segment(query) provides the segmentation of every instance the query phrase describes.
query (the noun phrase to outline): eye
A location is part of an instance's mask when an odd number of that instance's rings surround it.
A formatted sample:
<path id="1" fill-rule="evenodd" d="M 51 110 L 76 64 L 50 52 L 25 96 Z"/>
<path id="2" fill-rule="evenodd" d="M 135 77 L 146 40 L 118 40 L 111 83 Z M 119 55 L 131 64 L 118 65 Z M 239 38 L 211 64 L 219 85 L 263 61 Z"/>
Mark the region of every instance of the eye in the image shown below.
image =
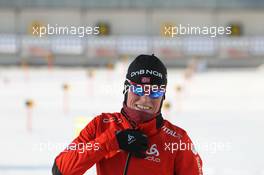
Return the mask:
<path id="1" fill-rule="evenodd" d="M 133 85 L 135 86 L 131 86 L 131 89 L 133 93 L 139 96 L 143 96 L 144 94 L 143 90 L 141 86 L 139 86 Z"/>
<path id="2" fill-rule="evenodd" d="M 159 98 L 164 95 L 164 93 L 160 91 L 154 91 L 156 92 L 151 92 L 151 95 L 150 93 L 151 98 L 155 99 Z"/>

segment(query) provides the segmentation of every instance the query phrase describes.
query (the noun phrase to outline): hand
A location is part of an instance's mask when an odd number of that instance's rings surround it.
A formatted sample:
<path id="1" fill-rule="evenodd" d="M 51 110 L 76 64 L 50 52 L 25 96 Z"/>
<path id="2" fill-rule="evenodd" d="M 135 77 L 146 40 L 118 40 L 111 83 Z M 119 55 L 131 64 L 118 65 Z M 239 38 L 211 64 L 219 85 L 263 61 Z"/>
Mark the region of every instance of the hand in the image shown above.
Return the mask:
<path id="1" fill-rule="evenodd" d="M 119 131 L 116 134 L 116 135 L 119 146 L 120 149 L 124 150 L 133 154 L 137 157 L 142 158 L 146 157 L 145 156 L 144 152 L 148 149 L 148 140 L 146 135 L 141 132 L 137 130 L 131 129 L 125 129 L 127 130 Z"/>

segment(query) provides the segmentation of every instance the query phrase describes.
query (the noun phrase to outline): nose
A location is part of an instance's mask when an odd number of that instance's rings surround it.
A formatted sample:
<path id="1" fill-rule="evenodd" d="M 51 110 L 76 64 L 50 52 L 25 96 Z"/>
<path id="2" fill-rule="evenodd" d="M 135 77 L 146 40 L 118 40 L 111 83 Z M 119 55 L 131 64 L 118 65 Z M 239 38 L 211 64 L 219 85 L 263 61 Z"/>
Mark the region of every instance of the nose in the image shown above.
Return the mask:
<path id="1" fill-rule="evenodd" d="M 150 99 L 149 95 L 145 94 L 144 95 L 140 97 L 140 101 L 145 102 L 149 102 L 150 100 Z"/>

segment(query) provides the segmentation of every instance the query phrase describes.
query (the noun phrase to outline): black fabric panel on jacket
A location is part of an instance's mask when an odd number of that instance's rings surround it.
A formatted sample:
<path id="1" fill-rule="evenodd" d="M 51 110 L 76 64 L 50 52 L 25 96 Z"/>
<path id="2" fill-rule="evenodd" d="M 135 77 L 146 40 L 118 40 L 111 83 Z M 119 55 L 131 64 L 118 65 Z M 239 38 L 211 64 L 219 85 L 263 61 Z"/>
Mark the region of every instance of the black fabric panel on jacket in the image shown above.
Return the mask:
<path id="1" fill-rule="evenodd" d="M 52 175 L 62 175 L 59 170 L 56 164 L 56 162 L 54 162 L 52 169 Z"/>

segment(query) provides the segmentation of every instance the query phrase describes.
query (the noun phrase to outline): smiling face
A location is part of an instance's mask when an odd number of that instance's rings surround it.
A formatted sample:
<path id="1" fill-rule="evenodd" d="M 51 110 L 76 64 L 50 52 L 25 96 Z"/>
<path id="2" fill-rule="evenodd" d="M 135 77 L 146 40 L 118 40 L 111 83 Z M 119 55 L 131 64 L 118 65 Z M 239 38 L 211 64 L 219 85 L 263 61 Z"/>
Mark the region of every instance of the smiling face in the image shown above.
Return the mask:
<path id="1" fill-rule="evenodd" d="M 137 110 L 146 112 L 152 114 L 154 114 L 158 112 L 160 107 L 161 103 L 163 97 L 162 97 L 155 99 L 150 98 L 148 95 L 140 96 L 139 96 L 135 94 L 131 91 L 128 91 L 127 102 L 127 107 Z"/>

